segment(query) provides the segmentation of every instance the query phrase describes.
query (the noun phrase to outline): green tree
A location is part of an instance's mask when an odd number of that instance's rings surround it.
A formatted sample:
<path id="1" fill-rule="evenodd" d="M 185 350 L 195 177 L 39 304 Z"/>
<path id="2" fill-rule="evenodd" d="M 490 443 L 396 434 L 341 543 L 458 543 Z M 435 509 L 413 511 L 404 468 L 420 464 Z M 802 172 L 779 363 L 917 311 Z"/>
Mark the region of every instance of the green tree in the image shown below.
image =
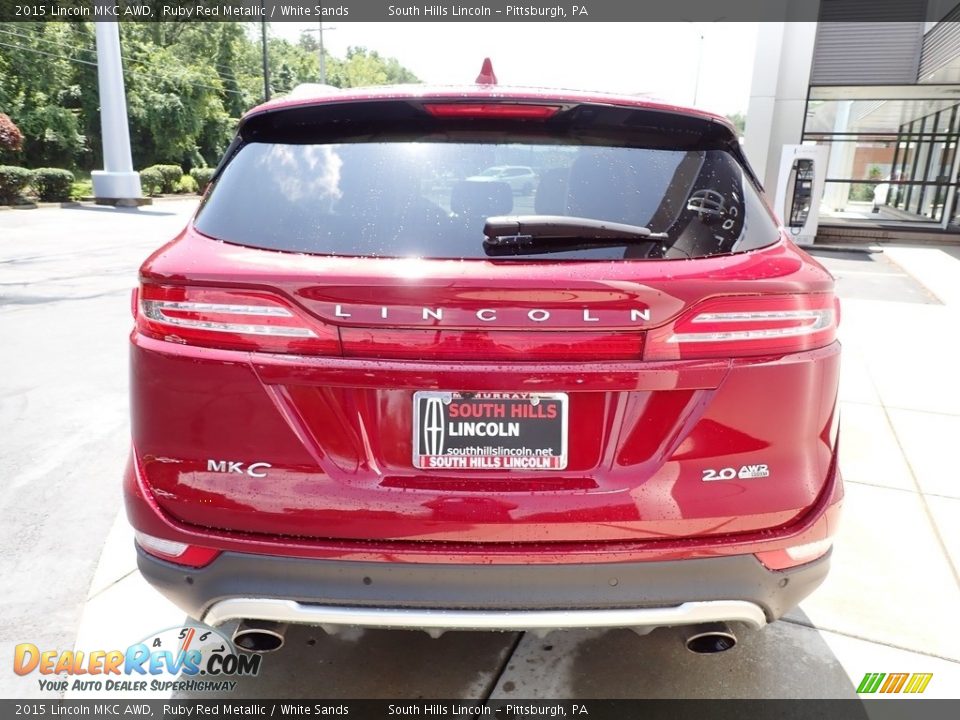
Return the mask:
<path id="1" fill-rule="evenodd" d="M 24 136 L 23 157 L 32 164 L 71 167 L 83 158 L 87 145 L 79 110 L 62 105 L 75 82 L 76 66 L 93 58 L 72 51 L 72 30 L 67 23 L 32 23 L 8 23 L 3 30 L 0 58 L 0 112 L 4 112 L 18 125 Z"/>
<path id="2" fill-rule="evenodd" d="M 242 114 L 263 100 L 260 23 L 224 22 L 156 22 L 120 24 L 129 120 L 135 166 L 140 168 L 155 164 L 177 163 L 186 169 L 214 165 L 223 154 Z M 0 112 L 6 113 L 24 134 L 23 148 L 16 156 L 25 165 L 88 169 L 101 166 L 100 121 L 93 22 L 31 23 L 10 23 L 0 29 Z M 386 58 L 364 48 L 350 48 L 343 60 L 327 55 L 328 83 L 343 87 L 418 81 L 416 77 L 393 58 Z M 271 36 L 267 42 L 273 95 L 287 93 L 300 83 L 319 81 L 319 62 L 315 37 L 306 34 L 296 44 Z"/>
<path id="3" fill-rule="evenodd" d="M 375 51 L 370 51 L 363 47 L 349 47 L 344 60 L 334 59 L 327 67 L 328 81 L 331 85 L 343 88 L 390 84 L 415 83 L 419 81 L 415 74 L 401 65 L 395 58 L 383 58 Z"/>
<path id="4" fill-rule="evenodd" d="M 223 83 L 208 62 L 183 63 L 175 47 L 132 41 L 125 42 L 125 77 L 130 128 L 135 167 L 166 163 L 190 167 L 205 164 L 204 153 L 222 152 L 222 147 L 201 147 L 201 138 L 209 135 L 208 125 L 213 124 L 218 133 L 227 134 L 229 130 L 229 117 L 223 106 Z"/>
<path id="5" fill-rule="evenodd" d="M 727 116 L 727 119 L 733 124 L 737 131 L 738 135 L 742 137 L 745 134 L 746 118 L 742 112 L 737 112 Z"/>

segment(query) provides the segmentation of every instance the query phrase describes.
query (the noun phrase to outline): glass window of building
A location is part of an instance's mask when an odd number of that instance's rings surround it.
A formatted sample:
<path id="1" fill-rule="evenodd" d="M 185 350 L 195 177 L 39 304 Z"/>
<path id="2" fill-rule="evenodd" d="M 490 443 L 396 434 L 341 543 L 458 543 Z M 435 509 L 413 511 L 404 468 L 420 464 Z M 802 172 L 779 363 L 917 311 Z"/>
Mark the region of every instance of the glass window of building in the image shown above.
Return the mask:
<path id="1" fill-rule="evenodd" d="M 809 92 L 803 136 L 803 142 L 830 145 L 830 153 L 821 218 L 832 222 L 862 221 L 947 227 L 958 223 L 957 182 L 958 164 L 957 147 L 960 130 L 960 85 L 920 85 L 903 86 L 812 86 Z"/>

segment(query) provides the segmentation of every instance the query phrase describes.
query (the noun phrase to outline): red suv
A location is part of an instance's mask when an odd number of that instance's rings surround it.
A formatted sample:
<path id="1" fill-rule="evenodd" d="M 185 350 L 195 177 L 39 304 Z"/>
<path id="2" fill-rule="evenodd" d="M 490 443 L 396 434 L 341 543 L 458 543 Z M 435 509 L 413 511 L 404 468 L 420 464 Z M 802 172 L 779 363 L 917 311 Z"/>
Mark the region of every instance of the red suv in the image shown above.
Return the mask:
<path id="1" fill-rule="evenodd" d="M 824 579 L 843 490 L 837 465 L 838 307 L 830 274 L 781 231 L 726 119 L 701 112 L 624 97 L 479 85 L 458 88 L 388 87 L 269 102 L 247 113 L 198 211 L 184 230 L 142 264 L 131 343 L 133 449 L 124 487 L 143 576 L 190 615 L 214 626 L 239 619 L 237 644 L 253 651 L 279 647 L 286 623 L 417 628 L 428 630 L 691 626 L 691 649 L 721 650 L 735 643 L 728 621 L 760 627 L 790 610 Z M 476 178 L 486 167 L 532 167 L 539 179 L 532 194 L 516 196 L 507 182 Z"/>

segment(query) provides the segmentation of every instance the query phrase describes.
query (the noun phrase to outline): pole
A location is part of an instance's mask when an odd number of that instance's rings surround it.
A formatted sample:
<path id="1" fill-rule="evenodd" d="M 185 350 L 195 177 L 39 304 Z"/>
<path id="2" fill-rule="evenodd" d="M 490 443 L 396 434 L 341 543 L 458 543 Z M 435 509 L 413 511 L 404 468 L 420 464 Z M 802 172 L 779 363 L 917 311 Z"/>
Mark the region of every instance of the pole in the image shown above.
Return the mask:
<path id="1" fill-rule="evenodd" d="M 99 22 L 95 23 L 98 81 L 104 167 L 104 171 L 93 171 L 92 176 L 94 194 L 97 199 L 133 200 L 141 197 L 140 176 L 133 169 L 123 74 L 118 22 Z M 100 0 L 98 6 L 115 7 L 114 0 Z"/>
<path id="2" fill-rule="evenodd" d="M 318 37 L 319 35 L 319 59 L 320 81 L 321 84 L 326 84 L 327 81 L 326 76 L 326 68 L 323 35 L 323 21 L 321 20 L 319 24 Z"/>
<path id="3" fill-rule="evenodd" d="M 306 30 L 303 32 L 318 32 L 319 83 L 323 84 L 327 84 L 327 77 L 325 53 L 324 42 L 324 31 L 336 30 L 336 27 L 324 27 L 324 23 L 322 19 L 318 22 L 318 28 Z M 319 1 L 318 5 L 322 13 L 323 3 Z"/>
<path id="4" fill-rule="evenodd" d="M 697 103 L 700 79 L 705 35 L 696 22 L 691 20 L 685 20 L 684 22 L 692 27 L 698 39 L 698 47 L 697 60 L 695 72 L 695 82 L 693 90 L 693 97 L 692 106 L 696 107 Z M 723 18 L 717 19 L 722 21 Z"/>
<path id="5" fill-rule="evenodd" d="M 270 100 L 270 84 L 267 39 L 267 24 L 265 19 L 261 19 L 262 62 L 263 81 L 264 89 L 264 97 L 265 101 Z M 265 10 L 263 4 L 260 5 L 264 13 L 263 18 L 265 18 Z"/>

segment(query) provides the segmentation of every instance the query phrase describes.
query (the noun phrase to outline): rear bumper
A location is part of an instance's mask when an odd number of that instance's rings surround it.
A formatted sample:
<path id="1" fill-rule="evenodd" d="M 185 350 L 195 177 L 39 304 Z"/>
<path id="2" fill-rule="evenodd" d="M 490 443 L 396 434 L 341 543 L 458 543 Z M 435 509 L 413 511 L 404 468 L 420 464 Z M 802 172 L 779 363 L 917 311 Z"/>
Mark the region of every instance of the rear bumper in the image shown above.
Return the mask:
<path id="1" fill-rule="evenodd" d="M 829 554 L 810 563 L 783 571 L 768 570 L 752 555 L 652 562 L 540 565 L 481 565 L 365 562 L 284 557 L 225 552 L 205 568 L 184 568 L 156 558 L 137 548 L 140 571 L 148 581 L 192 617 L 216 625 L 239 618 L 322 625 L 346 625 L 430 629 L 523 629 L 565 627 L 653 627 L 733 620 L 757 627 L 779 618 L 821 584 L 829 569 Z"/>

